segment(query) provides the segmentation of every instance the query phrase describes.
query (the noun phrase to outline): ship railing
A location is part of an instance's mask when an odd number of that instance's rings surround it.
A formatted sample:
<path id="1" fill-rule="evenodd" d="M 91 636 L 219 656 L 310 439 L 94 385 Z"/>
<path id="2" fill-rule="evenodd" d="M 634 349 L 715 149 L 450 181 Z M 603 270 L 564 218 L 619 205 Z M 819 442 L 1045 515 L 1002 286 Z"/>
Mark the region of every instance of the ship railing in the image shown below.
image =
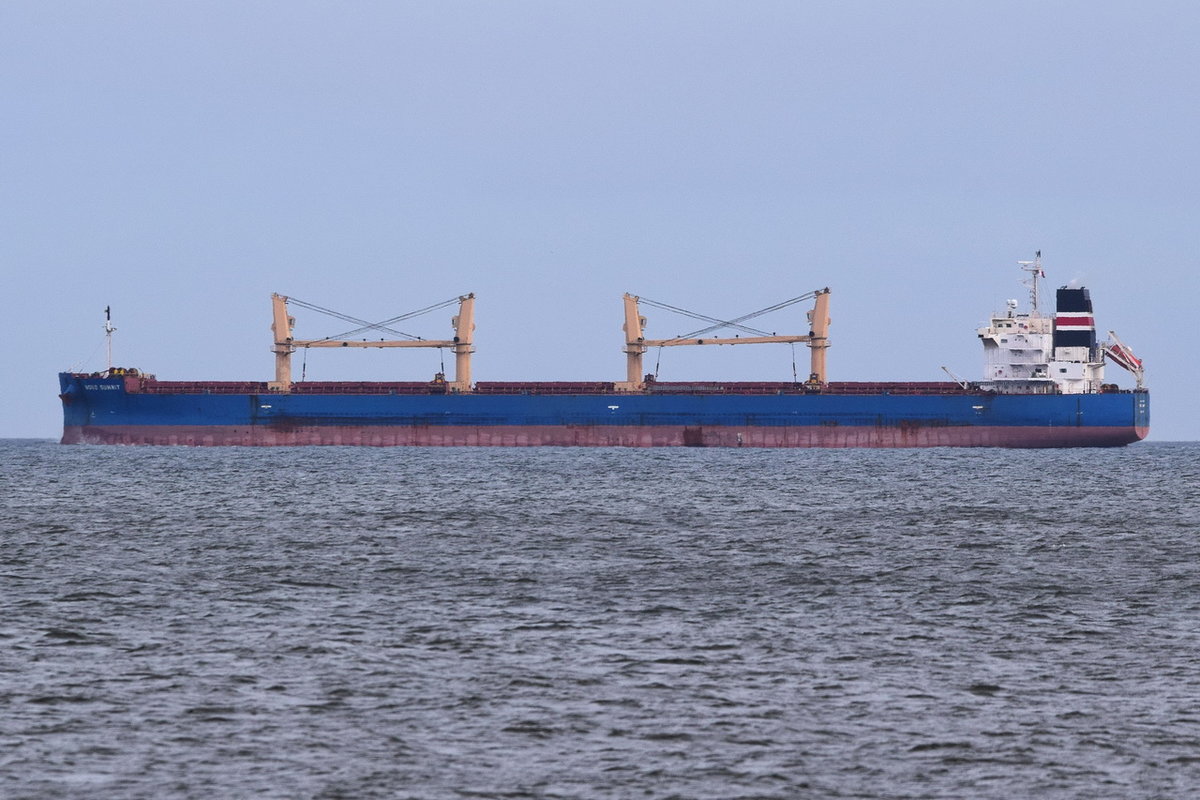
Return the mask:
<path id="1" fill-rule="evenodd" d="M 614 382 L 580 382 L 556 381 L 554 382 L 476 382 L 474 389 L 474 394 L 501 395 L 523 394 L 554 395 L 604 394 L 614 392 Z"/>
<path id="2" fill-rule="evenodd" d="M 142 380 L 136 391 L 148 394 L 247 394 L 264 393 L 268 390 L 266 382 L 208 381 L 170 381 Z"/>
<path id="3" fill-rule="evenodd" d="M 799 394 L 808 393 L 812 389 L 804 384 L 788 382 L 759 382 L 739 381 L 735 382 L 683 381 L 677 382 L 655 381 L 646 383 L 646 392 L 653 394 L 725 394 L 748 395 Z"/>
<path id="4" fill-rule="evenodd" d="M 446 393 L 445 384 L 436 382 L 369 382 L 353 381 L 341 382 L 332 381 L 328 382 L 298 382 L 292 385 L 291 394 L 359 395 L 428 394 Z M 269 392 L 268 382 L 259 381 L 246 382 L 230 381 L 167 381 L 143 380 L 138 387 L 131 390 L 149 394 L 265 394 Z"/>
<path id="5" fill-rule="evenodd" d="M 299 382 L 292 384 L 291 393 L 296 394 L 345 394 L 368 395 L 408 394 L 445 394 L 447 385 L 443 382 L 363 382 L 359 381 L 341 382 L 322 382 Z"/>
<path id="6" fill-rule="evenodd" d="M 944 381 L 934 382 L 829 382 L 823 391 L 824 394 L 852 395 L 875 395 L 879 394 L 900 395 L 953 395 L 972 394 L 977 390 L 962 387 L 959 383 Z"/>

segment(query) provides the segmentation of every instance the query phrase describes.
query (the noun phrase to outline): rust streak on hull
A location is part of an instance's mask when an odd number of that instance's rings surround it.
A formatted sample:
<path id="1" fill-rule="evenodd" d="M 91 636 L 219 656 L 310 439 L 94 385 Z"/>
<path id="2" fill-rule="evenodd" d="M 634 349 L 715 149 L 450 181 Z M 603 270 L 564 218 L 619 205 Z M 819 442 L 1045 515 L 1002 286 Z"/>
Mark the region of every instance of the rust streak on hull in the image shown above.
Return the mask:
<path id="1" fill-rule="evenodd" d="M 1096 446 L 1101 447 L 1123 446 L 1145 438 L 1149 429 L 1138 427 L 1110 427 L 954 426 L 932 427 L 813 426 L 796 427 L 674 426 L 440 426 L 422 425 L 400 426 L 367 425 L 274 427 L 268 426 L 145 426 L 71 426 L 64 429 L 63 444 L 98 444 L 216 446 L 530 446 L 839 448 L 1002 447 L 1035 448 Z"/>

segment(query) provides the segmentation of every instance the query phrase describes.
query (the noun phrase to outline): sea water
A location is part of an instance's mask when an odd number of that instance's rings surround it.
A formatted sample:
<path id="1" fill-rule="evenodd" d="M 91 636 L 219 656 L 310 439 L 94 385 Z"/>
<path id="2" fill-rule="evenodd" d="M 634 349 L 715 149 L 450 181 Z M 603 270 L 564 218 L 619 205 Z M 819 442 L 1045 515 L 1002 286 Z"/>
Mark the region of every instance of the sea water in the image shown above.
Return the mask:
<path id="1" fill-rule="evenodd" d="M 73 446 L 10 439 L 0 451 L 0 798 L 1185 798 L 1200 791 L 1200 444 L 1146 443 L 1114 450 L 924 450 L 185 448 Z"/>

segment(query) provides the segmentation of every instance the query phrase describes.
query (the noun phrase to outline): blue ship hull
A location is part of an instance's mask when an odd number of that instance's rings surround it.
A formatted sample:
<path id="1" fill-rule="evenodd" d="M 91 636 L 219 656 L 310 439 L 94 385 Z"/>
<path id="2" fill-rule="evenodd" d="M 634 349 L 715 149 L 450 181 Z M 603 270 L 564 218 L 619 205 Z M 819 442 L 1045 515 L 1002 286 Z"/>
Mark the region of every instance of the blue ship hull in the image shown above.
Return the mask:
<path id="1" fill-rule="evenodd" d="M 443 445 L 875 447 L 971 446 L 1045 447 L 1120 446 L 1145 438 L 1149 424 L 1149 394 L 1143 391 L 1090 394 L 1001 394 L 944 387 L 923 393 L 917 384 L 894 384 L 875 390 L 805 392 L 801 386 L 770 392 L 758 385 L 741 392 L 738 384 L 710 385 L 687 391 L 624 393 L 575 389 L 552 392 L 553 384 L 531 384 L 532 389 L 489 393 L 451 394 L 411 386 L 320 384 L 292 393 L 268 392 L 262 385 L 206 384 L 172 384 L 125 376 L 107 377 L 60 373 L 64 415 L 64 443 L 178 444 L 190 445 Z"/>

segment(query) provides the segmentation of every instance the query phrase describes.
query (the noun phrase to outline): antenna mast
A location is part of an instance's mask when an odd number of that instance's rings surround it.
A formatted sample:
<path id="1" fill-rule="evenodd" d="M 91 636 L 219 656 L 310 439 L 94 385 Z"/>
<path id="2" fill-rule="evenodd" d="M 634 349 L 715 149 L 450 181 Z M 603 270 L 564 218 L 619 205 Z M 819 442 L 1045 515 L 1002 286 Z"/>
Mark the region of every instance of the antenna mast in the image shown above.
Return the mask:
<path id="1" fill-rule="evenodd" d="M 1022 269 L 1030 274 L 1030 278 L 1022 283 L 1030 288 L 1030 296 L 1033 315 L 1037 317 L 1039 308 L 1038 283 L 1039 278 L 1044 278 L 1045 274 L 1041 267 L 1040 258 L 1041 256 L 1039 249 L 1035 254 L 1035 261 L 1019 261 L 1018 263 Z"/>
<path id="2" fill-rule="evenodd" d="M 106 305 L 105 314 L 105 324 L 104 328 L 106 335 L 107 365 L 107 369 L 111 372 L 113 366 L 112 355 L 112 335 L 116 330 L 111 321 L 111 307 Z"/>

